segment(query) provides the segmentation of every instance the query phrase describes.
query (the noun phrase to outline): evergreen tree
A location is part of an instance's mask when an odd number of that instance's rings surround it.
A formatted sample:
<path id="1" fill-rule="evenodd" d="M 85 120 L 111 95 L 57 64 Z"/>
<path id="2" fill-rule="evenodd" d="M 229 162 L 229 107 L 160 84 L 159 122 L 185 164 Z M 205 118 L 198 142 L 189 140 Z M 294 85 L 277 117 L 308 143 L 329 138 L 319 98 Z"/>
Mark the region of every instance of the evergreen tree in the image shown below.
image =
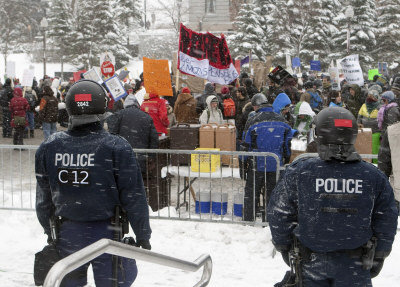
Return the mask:
<path id="1" fill-rule="evenodd" d="M 73 16 L 72 11 L 69 5 L 63 0 L 54 0 L 48 11 L 47 17 L 49 24 L 49 26 L 47 34 L 50 39 L 52 39 L 52 44 L 53 49 L 56 49 L 58 55 L 64 58 L 64 60 L 69 61 L 74 58 L 74 52 L 71 44 L 74 40 L 73 20 Z"/>
<path id="2" fill-rule="evenodd" d="M 234 23 L 237 30 L 235 34 L 229 36 L 227 40 L 233 57 L 239 57 L 237 56 L 245 57 L 251 53 L 252 53 L 252 57 L 260 60 L 264 60 L 266 55 L 264 48 L 265 35 L 260 23 L 261 19 L 261 9 L 256 5 L 252 3 L 247 4 L 243 4 Z"/>
<path id="3" fill-rule="evenodd" d="M 400 0 L 379 0 L 377 6 L 378 20 L 378 24 L 376 36 L 378 44 L 375 51 L 375 60 L 378 61 L 388 62 L 390 67 L 390 64 L 399 64 L 400 59 L 398 53 L 400 50 Z"/>
<path id="4" fill-rule="evenodd" d="M 130 58 L 127 47 L 123 45 L 123 38 L 117 24 L 112 11 L 110 0 L 89 0 L 80 2 L 80 7 L 76 14 L 76 40 L 74 45 L 78 53 L 78 57 L 75 59 L 76 64 L 82 64 L 86 67 L 99 66 L 99 55 L 106 51 L 112 52 L 116 59 L 116 69 L 120 68 L 128 62 Z"/>
<path id="5" fill-rule="evenodd" d="M 335 49 L 332 54 L 333 57 L 338 58 L 344 57 L 347 52 L 347 32 L 349 22 L 350 24 L 350 54 L 358 54 L 360 59 L 360 64 L 364 66 L 364 70 L 370 68 L 374 61 L 374 51 L 376 43 L 375 35 L 376 27 L 375 29 L 376 17 L 376 11 L 375 0 L 353 0 L 348 3 L 353 7 L 354 13 L 354 17 L 347 19 L 344 14 L 347 7 L 344 1 L 342 1 L 342 12 L 337 16 L 338 24 L 338 34 L 334 37 Z"/>
<path id="6" fill-rule="evenodd" d="M 113 14 L 116 15 L 115 18 L 119 29 L 125 40 L 126 38 L 126 42 L 129 46 L 129 33 L 132 28 L 138 27 L 141 19 L 139 0 L 113 0 Z"/>
<path id="7" fill-rule="evenodd" d="M 267 55 L 274 55 L 277 50 L 285 44 L 281 41 L 277 41 L 277 37 L 276 30 L 278 24 L 276 20 L 277 16 L 279 20 L 279 10 L 277 6 L 277 0 L 258 0 L 257 4 L 260 9 L 260 25 L 264 32 L 265 36 L 263 43 L 263 47 Z"/>

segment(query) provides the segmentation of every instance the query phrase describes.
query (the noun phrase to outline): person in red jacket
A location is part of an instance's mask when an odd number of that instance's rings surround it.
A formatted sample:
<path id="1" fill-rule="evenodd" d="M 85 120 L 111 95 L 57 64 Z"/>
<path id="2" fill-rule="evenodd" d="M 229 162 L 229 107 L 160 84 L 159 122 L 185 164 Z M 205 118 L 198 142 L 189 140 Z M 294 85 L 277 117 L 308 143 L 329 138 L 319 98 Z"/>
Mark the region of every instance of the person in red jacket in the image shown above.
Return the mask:
<path id="1" fill-rule="evenodd" d="M 14 95 L 10 102 L 9 106 L 11 115 L 11 125 L 15 130 L 13 140 L 13 145 L 23 145 L 23 136 L 24 130 L 28 123 L 26 119 L 26 113 L 29 109 L 29 104 L 27 100 L 23 97 L 23 93 L 21 88 L 17 87 L 14 90 L 13 95 Z"/>
<path id="2" fill-rule="evenodd" d="M 169 125 L 169 123 L 166 106 L 165 101 L 166 100 L 159 98 L 158 94 L 150 93 L 149 98 L 144 100 L 141 106 L 141 110 L 149 114 L 152 118 L 156 129 L 159 135 L 163 134 L 161 133 L 167 134 L 167 129 Z"/>

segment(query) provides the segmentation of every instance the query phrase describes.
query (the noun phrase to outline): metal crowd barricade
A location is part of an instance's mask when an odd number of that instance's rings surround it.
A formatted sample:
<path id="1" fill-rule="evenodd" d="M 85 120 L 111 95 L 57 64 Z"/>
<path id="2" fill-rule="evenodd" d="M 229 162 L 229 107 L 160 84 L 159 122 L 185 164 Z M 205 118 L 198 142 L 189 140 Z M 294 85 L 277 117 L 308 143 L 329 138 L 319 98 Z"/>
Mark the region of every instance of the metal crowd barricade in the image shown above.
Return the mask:
<path id="1" fill-rule="evenodd" d="M 251 152 L 188 150 L 152 149 L 134 149 L 136 155 L 146 158 L 146 169 L 142 171 L 143 179 L 150 206 L 153 211 L 150 218 L 232 223 L 243 224 L 266 225 L 265 221 L 266 207 L 266 193 L 264 188 L 258 201 L 256 200 L 255 177 L 246 180 L 253 180 L 253 215 L 254 221 L 248 222 L 243 221 L 243 216 L 246 181 L 243 177 L 246 173 L 243 166 L 239 165 L 239 159 L 246 157 L 254 162 L 258 159 L 266 165 L 267 157 L 274 159 L 276 171 L 276 181 L 285 166 L 280 166 L 279 159 L 274 153 Z M 35 210 L 36 180 L 34 169 L 34 162 L 35 152 L 38 146 L 28 146 L 0 145 L 0 209 L 25 210 Z M 213 161 L 212 157 L 220 158 L 224 156 L 230 158 L 229 165 L 225 166 Z M 316 154 L 301 154 L 298 158 L 318 155 Z M 363 158 L 376 158 L 376 155 L 362 155 Z M 192 161 L 189 157 L 197 157 L 197 161 Z M 252 165 L 253 175 L 256 167 Z M 264 177 L 264 187 L 267 183 Z"/>
<path id="2" fill-rule="evenodd" d="M 212 272 L 212 260 L 210 255 L 203 255 L 201 256 L 193 262 L 186 261 L 146 250 L 135 247 L 108 239 L 102 239 L 84 248 L 57 262 L 51 269 L 47 275 L 43 287 L 59 287 L 65 275 L 86 263 L 105 253 L 138 260 L 141 260 L 186 271 L 195 272 L 204 266 L 201 280 L 193 286 L 196 287 L 203 287 L 207 286 L 211 278 Z"/>

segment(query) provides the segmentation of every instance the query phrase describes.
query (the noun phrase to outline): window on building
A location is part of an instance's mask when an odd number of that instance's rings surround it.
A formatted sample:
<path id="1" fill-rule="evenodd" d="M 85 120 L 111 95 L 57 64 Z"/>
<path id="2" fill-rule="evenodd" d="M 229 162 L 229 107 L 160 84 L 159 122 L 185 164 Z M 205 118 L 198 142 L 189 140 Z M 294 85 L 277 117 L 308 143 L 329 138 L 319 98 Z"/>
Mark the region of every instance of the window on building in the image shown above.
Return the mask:
<path id="1" fill-rule="evenodd" d="M 215 13 L 216 7 L 216 3 L 215 5 L 216 0 L 205 0 L 205 12 L 208 13 Z"/>

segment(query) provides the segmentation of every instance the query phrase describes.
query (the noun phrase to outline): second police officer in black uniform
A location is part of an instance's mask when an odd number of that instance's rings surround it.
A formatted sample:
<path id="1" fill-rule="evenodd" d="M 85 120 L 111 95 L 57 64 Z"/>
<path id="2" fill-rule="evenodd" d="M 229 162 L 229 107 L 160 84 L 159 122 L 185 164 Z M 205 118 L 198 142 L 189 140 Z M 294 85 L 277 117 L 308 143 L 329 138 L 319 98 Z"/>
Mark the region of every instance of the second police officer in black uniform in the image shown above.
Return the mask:
<path id="1" fill-rule="evenodd" d="M 386 176 L 373 165 L 362 160 L 355 150 L 354 145 L 358 132 L 356 118 L 346 109 L 334 107 L 322 110 L 315 119 L 319 157 L 299 159 L 290 165 L 274 190 L 268 208 L 268 215 L 273 242 L 277 250 L 281 252 L 286 263 L 288 263 L 289 251 L 294 242 L 300 244 L 301 271 L 297 270 L 302 278 L 302 286 L 334 286 L 338 287 L 361 286 L 372 286 L 371 278 L 377 276 L 383 265 L 384 260 L 390 253 L 396 232 L 397 224 L 397 213 L 392 189 Z"/>
<path id="2" fill-rule="evenodd" d="M 126 211 L 128 220 L 136 236 L 138 246 L 147 249 L 151 249 L 149 241 L 151 233 L 149 221 L 149 214 L 140 169 L 130 144 L 123 138 L 110 134 L 103 129 L 100 122 L 106 109 L 107 99 L 106 93 L 102 86 L 90 80 L 81 80 L 71 87 L 66 97 L 66 107 L 70 117 L 68 131 L 54 134 L 41 144 L 36 154 L 36 161 L 35 165 L 38 184 L 37 188 L 36 205 L 37 216 L 47 235 L 51 234 L 49 220 L 54 215 L 59 218 L 61 222 L 56 246 L 61 257 L 65 257 L 103 238 L 113 239 L 115 228 L 111 225 L 114 215 L 115 207 L 120 206 Z M 103 254 L 90 262 L 93 269 L 96 286 L 110 286 L 113 281 L 112 264 L 112 256 L 108 254 Z M 118 265 L 118 286 L 131 286 L 137 275 L 137 269 L 135 260 L 120 257 Z M 64 278 L 62 286 L 86 286 L 88 263 L 70 273 Z"/>

